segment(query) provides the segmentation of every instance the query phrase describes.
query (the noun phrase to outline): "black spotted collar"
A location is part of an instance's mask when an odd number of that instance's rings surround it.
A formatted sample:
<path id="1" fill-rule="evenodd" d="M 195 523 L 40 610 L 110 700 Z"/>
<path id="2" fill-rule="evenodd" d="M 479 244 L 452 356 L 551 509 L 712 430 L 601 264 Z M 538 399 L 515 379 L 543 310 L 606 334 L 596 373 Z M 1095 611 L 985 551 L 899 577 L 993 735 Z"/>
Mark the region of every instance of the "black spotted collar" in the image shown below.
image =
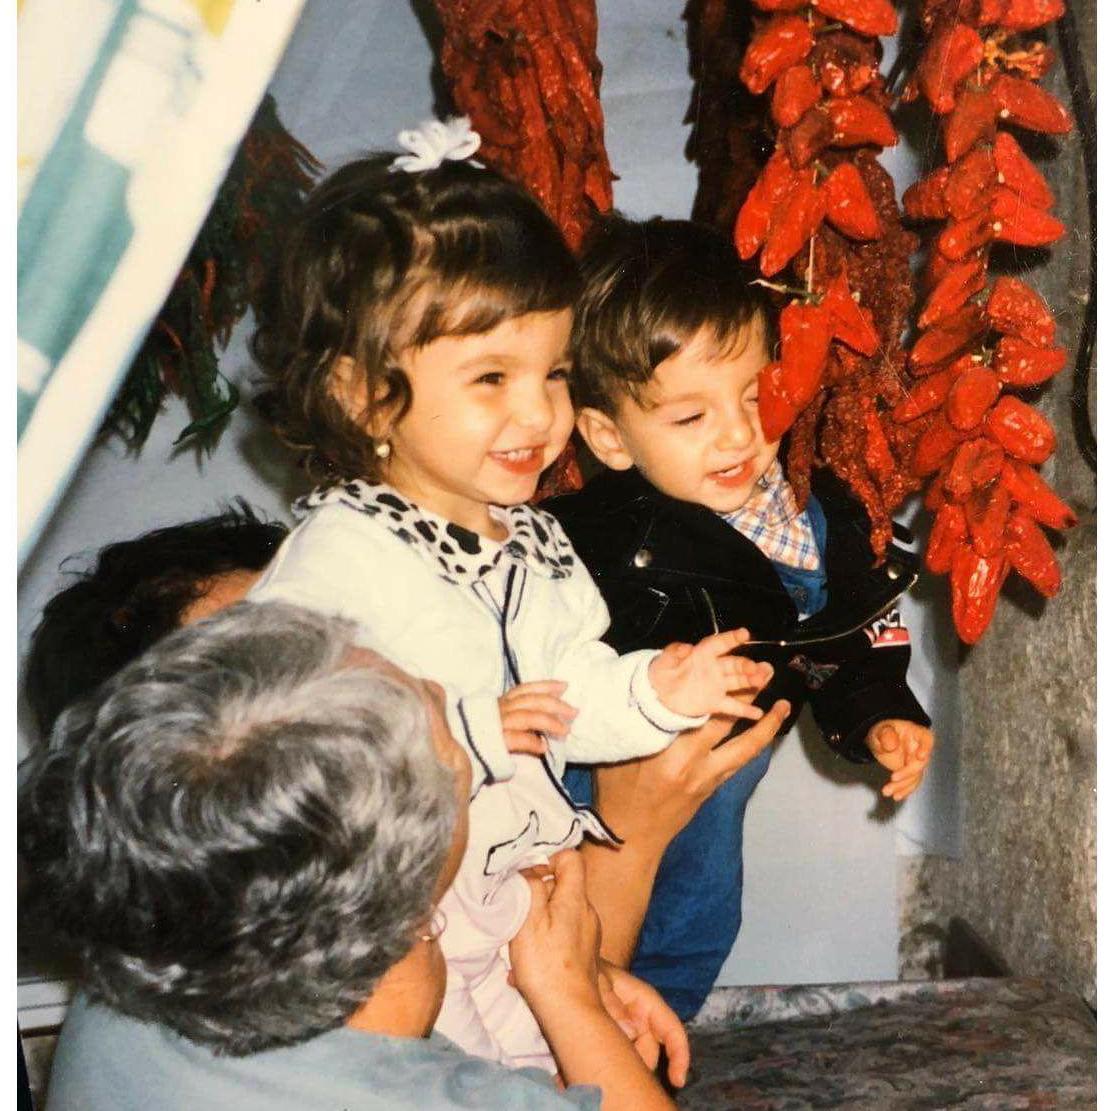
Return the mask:
<path id="1" fill-rule="evenodd" d="M 293 512 L 299 519 L 322 505 L 339 504 L 375 518 L 400 540 L 421 550 L 436 567 L 441 578 L 457 584 L 472 584 L 493 570 L 504 557 L 514 560 L 551 579 L 569 578 L 575 553 L 552 516 L 526 504 L 505 508 L 491 507 L 492 514 L 505 525 L 510 535 L 503 543 L 491 540 L 418 506 L 388 485 L 356 480 L 347 483 L 319 488 L 294 503 Z"/>

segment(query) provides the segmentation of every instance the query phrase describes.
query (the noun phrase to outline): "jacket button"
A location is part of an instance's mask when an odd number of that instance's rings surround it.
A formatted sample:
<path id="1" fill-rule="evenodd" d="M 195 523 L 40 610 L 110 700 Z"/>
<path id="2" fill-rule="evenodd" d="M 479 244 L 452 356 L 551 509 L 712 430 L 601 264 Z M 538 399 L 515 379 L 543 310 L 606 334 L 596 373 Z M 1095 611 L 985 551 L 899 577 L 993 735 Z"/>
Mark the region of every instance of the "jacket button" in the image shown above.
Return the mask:
<path id="1" fill-rule="evenodd" d="M 901 571 L 898 565 L 893 562 L 888 562 L 885 567 L 885 570 L 888 578 L 892 580 L 896 580 L 900 577 Z"/>
<path id="2" fill-rule="evenodd" d="M 633 564 L 638 568 L 644 568 L 650 565 L 652 561 L 652 554 L 647 548 L 641 548 L 633 555 Z"/>

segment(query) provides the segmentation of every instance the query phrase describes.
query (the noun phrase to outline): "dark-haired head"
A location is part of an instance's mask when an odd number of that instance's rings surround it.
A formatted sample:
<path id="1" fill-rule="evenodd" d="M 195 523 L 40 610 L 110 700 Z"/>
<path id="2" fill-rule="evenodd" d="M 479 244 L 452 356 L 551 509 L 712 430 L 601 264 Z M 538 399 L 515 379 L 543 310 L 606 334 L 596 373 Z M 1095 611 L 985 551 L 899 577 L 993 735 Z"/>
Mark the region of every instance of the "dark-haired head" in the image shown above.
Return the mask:
<path id="1" fill-rule="evenodd" d="M 593 408 L 612 415 L 622 395 L 637 399 L 659 365 L 704 332 L 716 350 L 724 354 L 737 345 L 758 317 L 766 326 L 772 309 L 765 290 L 753 282 L 760 275 L 738 257 L 732 244 L 716 229 L 690 221 L 655 218 L 639 222 L 611 215 L 600 222 L 587 245 L 582 261 L 584 289 L 576 310 L 572 341 L 575 364 L 572 385 L 576 406 Z"/>
<path id="2" fill-rule="evenodd" d="M 47 602 L 32 638 L 24 673 L 24 691 L 42 733 L 47 735 L 63 708 L 85 697 L 160 638 L 178 627 L 186 613 L 224 577 L 244 572 L 255 574 L 265 567 L 288 532 L 285 525 L 260 519 L 248 504 L 241 501 L 221 514 L 154 530 L 133 539 L 108 545 L 97 554 L 95 564 Z"/>
<path id="3" fill-rule="evenodd" d="M 279 436 L 297 451 L 315 478 L 378 477 L 370 431 L 372 409 L 388 411 L 394 421 L 406 412 L 412 391 L 397 361 L 403 350 L 425 346 L 437 338 L 485 333 L 506 320 L 529 314 L 564 310 L 573 305 L 579 288 L 577 267 L 558 230 L 528 193 L 492 171 L 462 161 L 415 173 L 391 171 L 392 154 L 377 154 L 345 165 L 315 189 L 289 232 L 251 348 L 264 376 L 257 403 Z"/>

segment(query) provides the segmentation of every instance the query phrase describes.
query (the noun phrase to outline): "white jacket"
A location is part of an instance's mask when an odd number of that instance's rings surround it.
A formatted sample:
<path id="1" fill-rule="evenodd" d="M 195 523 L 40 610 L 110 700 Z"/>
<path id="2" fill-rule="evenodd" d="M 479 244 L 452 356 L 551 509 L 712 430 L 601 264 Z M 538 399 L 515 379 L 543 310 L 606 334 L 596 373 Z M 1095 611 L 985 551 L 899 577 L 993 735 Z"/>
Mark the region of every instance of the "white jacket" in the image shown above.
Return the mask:
<path id="1" fill-rule="evenodd" d="M 503 544 L 473 534 L 415 505 L 390 488 L 359 481 L 315 493 L 297 505 L 307 519 L 290 534 L 250 595 L 254 600 L 279 599 L 347 617 L 360 625 L 359 642 L 383 654 L 417 677 L 434 679 L 446 688 L 452 729 L 471 755 L 475 773 L 473 789 L 514 776 L 514 765 L 502 738 L 498 698 L 516 683 L 557 678 L 568 683 L 564 699 L 580 711 L 569 736 L 551 745 L 553 770 L 561 775 L 566 763 L 612 763 L 661 751 L 678 731 L 704 721 L 671 712 L 658 700 L 646 674 L 653 651 L 618 655 L 600 640 L 610 623 L 605 603 L 554 517 L 524 504 L 496 512 L 511 532 Z"/>
<path id="2" fill-rule="evenodd" d="M 619 656 L 599 639 L 610 623 L 606 605 L 557 521 L 547 513 L 524 505 L 494 511 L 510 533 L 502 544 L 488 540 L 424 510 L 386 486 L 358 481 L 314 493 L 295 507 L 306 517 L 285 541 L 249 597 L 255 601 L 282 600 L 356 621 L 360 641 L 416 677 L 435 680 L 445 688 L 449 726 L 472 760 L 472 784 L 468 843 L 457 877 L 442 903 L 447 924 L 440 940 L 449 968 L 449 997 L 438 1028 L 467 1046 L 472 1026 L 486 1024 L 474 1051 L 492 1053 L 502 1037 L 496 1027 L 520 1027 L 528 1008 L 506 1011 L 505 969 L 496 962 L 499 949 L 515 934 L 528 911 L 531 896 L 518 870 L 578 844 L 585 831 L 602 840 L 615 839 L 591 809 L 575 807 L 560 783 L 565 764 L 613 762 L 654 753 L 669 745 L 677 732 L 705 721 L 673 713 L 660 703 L 648 679 L 651 650 Z M 518 683 L 553 679 L 568 683 L 563 699 L 579 710 L 566 739 L 549 739 L 546 757 L 510 754 L 504 744 L 497 698 Z M 514 1013 L 512 1023 L 489 1016 Z M 504 1046 L 496 1055 L 514 1060 Z"/>

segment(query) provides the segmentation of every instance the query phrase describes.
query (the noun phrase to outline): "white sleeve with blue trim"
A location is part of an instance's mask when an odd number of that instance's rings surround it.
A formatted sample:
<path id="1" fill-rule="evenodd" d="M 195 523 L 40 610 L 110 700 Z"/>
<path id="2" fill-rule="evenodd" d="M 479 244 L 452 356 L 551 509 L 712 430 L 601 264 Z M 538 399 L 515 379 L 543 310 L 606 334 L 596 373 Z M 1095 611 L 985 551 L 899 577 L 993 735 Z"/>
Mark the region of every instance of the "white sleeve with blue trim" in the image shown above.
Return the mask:
<path id="1" fill-rule="evenodd" d="M 620 655 L 600 639 L 609 627 L 609 610 L 585 566 L 576 558 L 569 578 L 562 585 L 577 623 L 577 632 L 556 663 L 552 677 L 569 684 L 562 698 L 579 712 L 561 749 L 567 761 L 586 764 L 615 762 L 654 754 L 666 748 L 679 732 L 699 726 L 707 720 L 707 715 L 693 717 L 671 711 L 661 702 L 650 681 L 647 668 L 659 651 L 643 650 Z"/>

